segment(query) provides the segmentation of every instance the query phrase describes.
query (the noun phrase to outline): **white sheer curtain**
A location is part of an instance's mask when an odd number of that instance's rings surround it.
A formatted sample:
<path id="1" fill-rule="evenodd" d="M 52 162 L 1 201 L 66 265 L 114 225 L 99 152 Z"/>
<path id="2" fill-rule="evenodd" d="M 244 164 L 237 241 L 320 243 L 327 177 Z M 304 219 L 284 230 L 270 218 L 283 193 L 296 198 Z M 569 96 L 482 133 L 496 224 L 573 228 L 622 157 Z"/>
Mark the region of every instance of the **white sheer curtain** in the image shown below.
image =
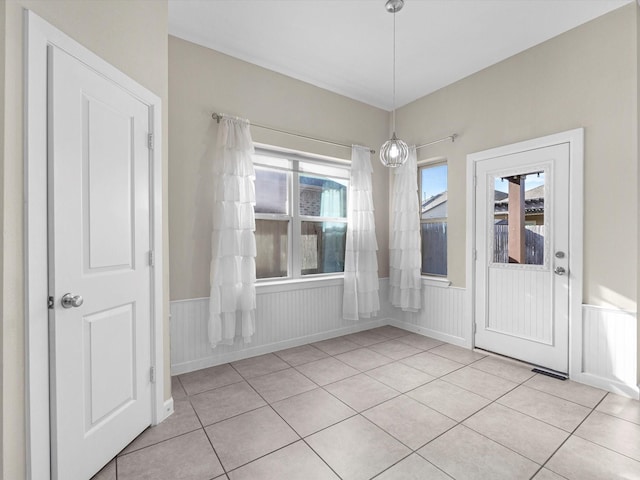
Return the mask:
<path id="1" fill-rule="evenodd" d="M 218 343 L 233 344 L 236 333 L 236 320 L 241 320 L 241 335 L 245 343 L 249 343 L 255 329 L 255 309 L 256 305 L 255 282 L 256 275 L 255 262 L 256 251 L 254 206 L 255 202 L 255 174 L 252 159 L 254 150 L 248 122 L 240 119 L 222 118 L 218 130 L 217 143 L 213 160 L 213 180 L 214 196 L 213 213 L 212 256 L 210 274 L 210 315 L 208 328 L 210 345 L 214 348 Z"/>
<path id="2" fill-rule="evenodd" d="M 348 220 L 345 254 L 343 310 L 343 318 L 350 320 L 356 320 L 377 315 L 379 310 L 377 250 L 377 243 L 375 235 L 375 226 L 371 176 L 372 172 L 370 148 L 353 146 L 349 189 Z"/>
<path id="3" fill-rule="evenodd" d="M 390 298 L 392 305 L 400 308 L 405 311 L 416 312 L 421 309 L 421 283 L 420 218 L 417 174 L 416 147 L 410 147 L 409 157 L 405 164 L 393 170 L 393 197 L 392 201 L 393 221 L 390 243 Z"/>

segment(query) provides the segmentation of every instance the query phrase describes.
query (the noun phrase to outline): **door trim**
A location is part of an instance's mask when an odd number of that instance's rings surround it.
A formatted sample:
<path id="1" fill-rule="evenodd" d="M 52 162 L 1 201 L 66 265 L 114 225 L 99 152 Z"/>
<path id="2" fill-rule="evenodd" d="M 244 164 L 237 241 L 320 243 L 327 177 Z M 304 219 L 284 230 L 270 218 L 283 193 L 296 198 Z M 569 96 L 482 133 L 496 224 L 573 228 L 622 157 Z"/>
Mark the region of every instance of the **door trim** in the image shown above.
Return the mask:
<path id="1" fill-rule="evenodd" d="M 47 302 L 48 294 L 47 225 L 47 48 L 54 45 L 119 85 L 149 107 L 151 132 L 153 132 L 150 166 L 150 247 L 156 253 L 151 282 L 151 365 L 155 367 L 156 382 L 152 389 L 152 425 L 160 422 L 173 411 L 170 400 L 165 408 L 164 393 L 164 346 L 163 325 L 164 309 L 162 219 L 162 150 L 161 99 L 157 96 L 29 10 L 23 10 L 24 38 L 24 200 L 25 322 L 25 380 L 26 462 L 27 478 L 49 480 L 51 475 L 49 392 L 49 335 Z"/>
<path id="2" fill-rule="evenodd" d="M 466 308 L 469 318 L 464 331 L 467 346 L 473 348 L 475 344 L 474 326 L 475 320 L 475 297 L 476 285 L 475 280 L 476 220 L 475 216 L 476 202 L 475 196 L 477 162 L 497 157 L 565 143 L 569 143 L 569 182 L 570 186 L 569 207 L 569 248 L 571 253 L 569 257 L 569 342 L 568 349 L 569 375 L 574 378 L 580 374 L 582 351 L 582 299 L 583 277 L 583 197 L 584 128 L 576 129 L 473 153 L 467 155 L 467 163 L 466 194 L 467 198 L 466 231 L 466 277 L 467 281 Z"/>

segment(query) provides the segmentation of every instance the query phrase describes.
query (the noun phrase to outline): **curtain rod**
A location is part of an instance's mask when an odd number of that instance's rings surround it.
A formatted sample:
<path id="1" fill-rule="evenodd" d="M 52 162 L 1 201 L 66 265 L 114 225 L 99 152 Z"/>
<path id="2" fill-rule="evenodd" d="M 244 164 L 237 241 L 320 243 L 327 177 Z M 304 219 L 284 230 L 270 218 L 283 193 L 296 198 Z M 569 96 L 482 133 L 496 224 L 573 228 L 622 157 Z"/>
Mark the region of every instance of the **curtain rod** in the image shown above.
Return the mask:
<path id="1" fill-rule="evenodd" d="M 453 143 L 458 136 L 458 134 L 453 134 L 446 137 L 423 144 L 416 147 L 416 150 L 424 147 L 428 146 L 445 141 L 450 139 Z"/>
<path id="2" fill-rule="evenodd" d="M 283 130 L 255 123 L 250 123 L 250 125 L 264 129 L 288 135 L 306 139 L 321 143 L 332 145 L 340 147 L 352 149 L 352 145 L 343 144 L 335 142 L 304 135 Z M 211 117 L 219 123 L 221 119 L 226 117 L 226 115 L 214 112 Z M 370 154 L 374 154 L 377 152 L 369 147 Z"/>

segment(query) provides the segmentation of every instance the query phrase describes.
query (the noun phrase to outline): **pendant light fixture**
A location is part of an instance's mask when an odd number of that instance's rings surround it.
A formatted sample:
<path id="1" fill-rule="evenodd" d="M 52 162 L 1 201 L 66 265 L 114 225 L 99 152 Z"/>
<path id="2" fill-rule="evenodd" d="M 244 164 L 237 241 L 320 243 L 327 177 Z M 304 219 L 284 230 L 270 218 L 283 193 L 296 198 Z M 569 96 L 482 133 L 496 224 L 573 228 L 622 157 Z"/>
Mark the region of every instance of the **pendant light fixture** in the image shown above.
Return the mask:
<path id="1" fill-rule="evenodd" d="M 395 14 L 403 8 L 404 4 L 404 0 L 388 0 L 385 5 L 386 10 L 393 15 L 393 100 L 392 123 L 392 129 L 393 133 L 391 139 L 384 143 L 380 150 L 380 159 L 383 165 L 387 167 L 394 168 L 400 166 L 405 163 L 408 158 L 409 149 L 406 143 L 402 140 L 397 138 L 395 131 L 395 116 L 396 102 L 395 98 L 396 84 L 396 23 Z"/>

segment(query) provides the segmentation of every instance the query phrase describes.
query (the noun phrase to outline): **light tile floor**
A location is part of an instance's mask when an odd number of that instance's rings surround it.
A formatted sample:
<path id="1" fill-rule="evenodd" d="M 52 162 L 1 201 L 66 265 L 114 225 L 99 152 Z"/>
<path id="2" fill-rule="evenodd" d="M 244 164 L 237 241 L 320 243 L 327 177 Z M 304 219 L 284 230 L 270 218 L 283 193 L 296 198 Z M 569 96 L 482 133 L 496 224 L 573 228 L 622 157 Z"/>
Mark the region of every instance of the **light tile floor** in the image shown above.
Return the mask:
<path id="1" fill-rule="evenodd" d="M 164 479 L 285 480 L 341 479 L 345 480 L 502 479 L 640 479 L 640 402 L 570 381 L 561 381 L 532 373 L 526 365 L 461 348 L 388 326 L 173 377 L 172 382 L 175 413 L 161 425 L 147 429 L 97 475 L 96 480 Z"/>

